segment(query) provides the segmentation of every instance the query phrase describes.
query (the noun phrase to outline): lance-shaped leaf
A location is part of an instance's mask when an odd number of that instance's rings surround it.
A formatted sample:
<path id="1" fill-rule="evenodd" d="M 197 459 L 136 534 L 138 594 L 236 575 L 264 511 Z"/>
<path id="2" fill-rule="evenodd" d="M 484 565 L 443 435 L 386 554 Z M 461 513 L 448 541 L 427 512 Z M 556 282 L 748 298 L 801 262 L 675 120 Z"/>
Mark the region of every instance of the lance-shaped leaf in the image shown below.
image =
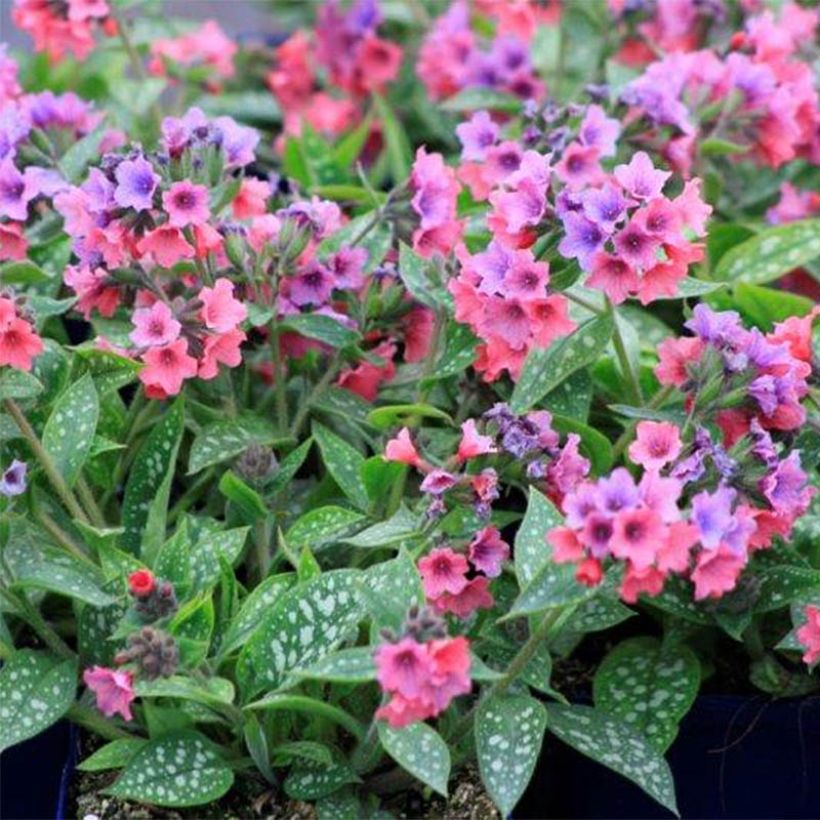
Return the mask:
<path id="1" fill-rule="evenodd" d="M 366 489 L 361 478 L 361 467 L 365 460 L 361 453 L 326 427 L 314 421 L 312 428 L 313 438 L 317 443 L 321 452 L 323 461 L 328 471 L 344 494 L 360 509 L 367 509 L 369 503 Z"/>
<path id="2" fill-rule="evenodd" d="M 199 432 L 192 442 L 188 460 L 188 473 L 193 474 L 213 465 L 226 461 L 239 455 L 251 445 L 262 445 L 271 443 L 275 438 L 274 430 L 264 420 L 252 417 L 229 421 L 218 421 L 208 425 Z"/>
<path id="3" fill-rule="evenodd" d="M 526 587 L 542 567 L 550 561 L 551 549 L 545 538 L 549 531 L 563 522 L 561 515 L 554 505 L 540 492 L 531 486 L 525 515 L 518 528 L 514 543 L 515 571 L 521 588 Z"/>
<path id="4" fill-rule="evenodd" d="M 376 670 L 373 647 L 366 646 L 343 649 L 326 656 L 307 668 L 295 670 L 293 674 L 298 677 L 344 683 L 364 683 L 375 679 Z"/>
<path id="5" fill-rule="evenodd" d="M 490 697 L 481 704 L 475 720 L 476 751 L 482 781 L 504 817 L 509 815 L 525 790 L 539 757 L 546 725 L 546 711 L 540 702 L 526 695 Z"/>
<path id="6" fill-rule="evenodd" d="M 417 722 L 396 730 L 380 720 L 377 725 L 379 738 L 386 752 L 403 768 L 416 778 L 446 798 L 451 763 L 449 750 L 446 743 L 433 728 L 422 722 Z"/>

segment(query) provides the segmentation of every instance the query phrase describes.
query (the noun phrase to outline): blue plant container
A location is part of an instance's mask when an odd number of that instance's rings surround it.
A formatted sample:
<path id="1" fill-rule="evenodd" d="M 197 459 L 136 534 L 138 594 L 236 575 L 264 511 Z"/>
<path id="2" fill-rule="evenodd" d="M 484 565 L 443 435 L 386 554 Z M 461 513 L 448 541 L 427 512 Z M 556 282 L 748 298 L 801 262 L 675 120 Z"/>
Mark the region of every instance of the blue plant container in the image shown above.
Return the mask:
<path id="1" fill-rule="evenodd" d="M 728 696 L 701 696 L 682 723 L 678 737 L 667 754 L 675 781 L 679 809 L 684 820 L 731 818 L 778 820 L 815 820 L 820 814 L 820 697 L 782 700 Z M 534 779 L 515 811 L 515 820 L 558 818 L 573 820 L 667 818 L 672 816 L 631 783 L 548 735 Z"/>

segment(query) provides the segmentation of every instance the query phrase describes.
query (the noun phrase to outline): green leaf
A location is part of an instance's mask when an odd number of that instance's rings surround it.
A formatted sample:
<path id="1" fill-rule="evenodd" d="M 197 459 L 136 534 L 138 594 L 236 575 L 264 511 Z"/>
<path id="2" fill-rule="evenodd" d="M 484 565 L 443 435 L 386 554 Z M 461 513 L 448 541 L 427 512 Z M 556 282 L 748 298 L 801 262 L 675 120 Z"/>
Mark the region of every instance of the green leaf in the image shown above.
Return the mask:
<path id="1" fill-rule="evenodd" d="M 381 96 L 373 93 L 372 98 L 378 118 L 381 122 L 391 174 L 396 184 L 402 182 L 409 176 L 412 163 L 412 150 L 404 127 L 400 124 L 388 102 Z"/>
<path id="2" fill-rule="evenodd" d="M 0 371 L 0 399 L 22 399 L 33 398 L 43 391 L 43 384 L 34 376 L 27 372 L 5 367 L 4 371 Z"/>
<path id="3" fill-rule="evenodd" d="M 761 284 L 772 281 L 793 270 L 820 257 L 820 219 L 808 219 L 768 228 L 729 250 L 720 260 L 714 273 L 715 279 Z"/>
<path id="4" fill-rule="evenodd" d="M 62 660 L 47 652 L 26 649 L 16 651 L 5 661 L 0 673 L 0 752 L 38 734 L 59 719 L 73 703 L 76 690 L 77 663 L 73 660 Z"/>
<path id="5" fill-rule="evenodd" d="M 266 517 L 268 513 L 267 505 L 261 495 L 230 470 L 227 470 L 220 479 L 218 486 L 219 491 L 240 510 L 245 520 L 253 522 Z"/>
<path id="6" fill-rule="evenodd" d="M 453 112 L 469 112 L 484 109 L 488 109 L 511 114 L 517 114 L 522 110 L 523 104 L 521 98 L 509 93 L 489 88 L 479 87 L 468 87 L 441 103 L 439 107 L 443 110 Z"/>
<path id="7" fill-rule="evenodd" d="M 783 608 L 790 605 L 795 599 L 813 590 L 820 590 L 820 570 L 810 569 L 804 567 L 783 565 L 767 568 L 758 576 L 761 583 L 758 597 L 754 609 L 759 612 L 765 612 Z"/>
<path id="8" fill-rule="evenodd" d="M 233 703 L 235 695 L 234 686 L 230 680 L 219 677 L 210 677 L 197 680 L 180 675 L 174 675 L 167 678 L 159 678 L 152 680 L 139 680 L 134 687 L 135 694 L 139 697 L 165 697 L 196 701 L 202 703 L 217 706 Z"/>
<path id="9" fill-rule="evenodd" d="M 270 483 L 268 488 L 272 495 L 285 489 L 298 472 L 305 460 L 310 450 L 313 441 L 312 437 L 306 440 L 284 458 L 280 463 L 278 469 Z"/>
<path id="10" fill-rule="evenodd" d="M 243 419 L 215 422 L 204 427 L 196 436 L 192 442 L 188 460 L 188 475 L 193 474 L 205 468 L 231 459 L 241 454 L 251 445 L 266 445 L 275 440 L 275 435 L 269 424 L 261 418 L 249 417 Z"/>
<path id="11" fill-rule="evenodd" d="M 511 696 L 491 697 L 481 703 L 475 721 L 476 750 L 482 782 L 503 816 L 507 816 L 511 813 L 527 786 L 539 757 L 547 720 L 546 711 L 540 702 L 529 696 Z"/>
<path id="12" fill-rule="evenodd" d="M 600 594 L 582 603 L 575 612 L 566 626 L 566 630 L 581 634 L 608 629 L 634 616 L 635 612 L 615 598 L 608 597 L 604 594 Z"/>
<path id="13" fill-rule="evenodd" d="M 614 325 L 612 314 L 607 313 L 586 322 L 570 335 L 559 340 L 548 348 L 535 348 L 530 351 L 525 361 L 520 378 L 513 391 L 509 405 L 514 413 L 524 413 L 571 374 L 598 358 L 610 340 Z"/>
<path id="14" fill-rule="evenodd" d="M 434 371 L 430 376 L 422 380 L 422 387 L 427 387 L 442 379 L 463 373 L 475 361 L 475 351 L 478 344 L 478 340 L 469 327 L 454 321 L 450 321 L 447 326 L 444 351 L 435 366 Z"/>
<path id="15" fill-rule="evenodd" d="M 315 314 L 295 314 L 288 316 L 280 322 L 281 327 L 307 337 L 316 339 L 334 348 L 340 348 L 356 344 L 360 339 L 360 335 L 355 331 L 329 316 L 313 313 Z"/>
<path id="16" fill-rule="evenodd" d="M 323 425 L 314 421 L 312 425 L 313 438 L 319 446 L 324 464 L 338 486 L 347 497 L 361 510 L 366 510 L 369 505 L 369 501 L 366 489 L 361 478 L 361 468 L 365 459 L 356 449 Z"/>
<path id="17" fill-rule="evenodd" d="M 588 417 L 592 399 L 593 387 L 591 378 L 586 370 L 579 370 L 570 376 L 544 397 L 540 404 L 553 414 L 584 422 Z"/>
<path id="18" fill-rule="evenodd" d="M 188 519 L 189 524 L 188 528 L 192 543 L 191 551 L 195 559 L 192 563 L 192 591 L 196 593 L 209 588 L 216 584 L 220 573 L 220 563 L 223 562 L 230 566 L 236 562 L 243 550 L 250 527 L 240 527 L 222 530 L 222 525 L 208 519 L 203 523 L 195 519 Z"/>
<path id="19" fill-rule="evenodd" d="M 617 772 L 635 783 L 660 804 L 678 816 L 672 776 L 668 765 L 661 754 L 654 749 L 643 737 L 624 725 L 622 721 L 591 707 L 577 705 L 567 706 L 550 703 L 547 707 L 548 719 L 548 729 L 560 739 L 588 757 Z"/>
<path id="20" fill-rule="evenodd" d="M 186 520 L 184 518 L 175 534 L 162 545 L 153 563 L 152 567 L 156 575 L 173 583 L 177 597 L 185 598 L 191 585 L 191 556 L 192 558 L 191 547 Z"/>
<path id="21" fill-rule="evenodd" d="M 403 549 L 395 559 L 374 564 L 363 573 L 360 579 L 360 593 L 373 620 L 374 632 L 381 628 L 399 629 L 407 614 L 408 609 L 414 605 L 423 605 L 425 599 L 419 574 L 414 562 L 408 553 Z"/>
<path id="22" fill-rule="evenodd" d="M 370 272 L 381 263 L 392 245 L 393 237 L 391 224 L 383 220 L 377 222 L 373 227 L 373 220 L 377 217 L 376 213 L 371 211 L 355 218 L 346 223 L 343 227 L 321 242 L 318 249 L 318 255 L 322 259 L 348 245 L 355 244 L 366 249 L 368 253 L 368 259 L 363 269 L 366 274 Z"/>
<path id="23" fill-rule="evenodd" d="M 293 674 L 297 677 L 318 680 L 342 683 L 365 683 L 375 679 L 376 668 L 373 656 L 373 647 L 365 646 L 343 649 L 326 656 L 309 667 L 294 670 Z"/>
<path id="24" fill-rule="evenodd" d="M 79 141 L 74 143 L 61 158 L 58 167 L 68 181 L 75 184 L 79 183 L 87 168 L 99 154 L 99 147 L 109 130 L 109 126 L 105 122 L 101 122 L 95 129 Z"/>
<path id="25" fill-rule="evenodd" d="M 446 743 L 433 728 L 422 722 L 416 722 L 400 729 L 394 729 L 382 721 L 377 721 L 377 727 L 380 740 L 386 752 L 405 770 L 438 793 L 446 797 L 451 764 L 449 750 Z"/>
<path id="26" fill-rule="evenodd" d="M 287 795 L 293 799 L 300 800 L 314 800 L 327 796 L 346 784 L 358 782 L 361 780 L 346 761 L 340 759 L 327 766 L 317 761 L 305 760 L 299 760 L 293 767 L 284 783 L 284 789 Z"/>
<path id="27" fill-rule="evenodd" d="M 594 595 L 595 591 L 579 583 L 575 578 L 576 566 L 571 563 L 557 564 L 550 560 L 540 569 L 527 586 L 523 588 L 506 617 L 537 613 L 549 608 L 580 602 Z"/>
<path id="28" fill-rule="evenodd" d="M 234 775 L 204 736 L 190 730 L 168 734 L 148 742 L 130 761 L 121 775 L 105 792 L 115 796 L 161 806 L 176 807 L 197 806 L 216 801 L 233 786 Z"/>
<path id="29" fill-rule="evenodd" d="M 247 642 L 240 655 L 238 672 L 246 694 L 253 694 L 263 689 L 276 689 L 285 685 L 291 670 L 308 666 L 330 653 L 350 634 L 362 616 L 357 589 L 357 580 L 360 573 L 356 570 L 334 570 L 293 588 L 280 598 Z"/>
<path id="30" fill-rule="evenodd" d="M 740 154 L 745 153 L 750 150 L 750 145 L 743 145 L 727 140 L 713 137 L 702 141 L 698 146 L 699 151 L 702 156 L 718 156 Z"/>
<path id="31" fill-rule="evenodd" d="M 551 548 L 545 539 L 548 532 L 563 522 L 562 516 L 553 504 L 540 492 L 535 487 L 530 486 L 526 513 L 520 524 L 515 537 L 514 548 L 515 570 L 521 589 L 527 586 L 544 566 L 550 563 Z"/>
<path id="32" fill-rule="evenodd" d="M 140 550 L 152 502 L 158 502 L 158 508 L 166 509 L 170 491 L 171 478 L 173 474 L 184 425 L 184 405 L 182 399 L 178 399 L 168 410 L 165 415 L 153 429 L 137 454 L 126 486 L 123 504 L 122 521 L 124 528 L 121 543 L 125 549 L 135 554 Z M 160 544 L 164 537 L 164 515 L 160 515 L 161 527 Z"/>
<path id="33" fill-rule="evenodd" d="M 711 293 L 722 288 L 726 287 L 726 283 L 722 282 L 706 281 L 687 276 L 677 283 L 675 295 L 669 296 L 657 296 L 654 300 L 669 300 L 695 298 Z"/>
<path id="34" fill-rule="evenodd" d="M 365 548 L 383 547 L 402 542 L 418 534 L 420 522 L 417 516 L 409 512 L 404 506 L 400 506 L 398 510 L 391 518 L 373 525 L 365 529 L 353 536 L 344 538 L 343 542 L 356 547 Z"/>
<path id="35" fill-rule="evenodd" d="M 399 276 L 407 289 L 416 301 L 434 310 L 439 310 L 442 306 L 452 309 L 453 301 L 452 296 L 440 282 L 431 279 L 430 272 L 434 265 L 431 260 L 423 258 L 404 243 L 400 241 L 399 248 Z"/>
<path id="36" fill-rule="evenodd" d="M 22 260 L 20 261 L 6 262 L 0 266 L 0 282 L 4 285 L 31 285 L 44 283 L 50 281 L 50 276 L 38 265 L 28 260 Z"/>
<path id="37" fill-rule="evenodd" d="M 385 430 L 395 427 L 405 425 L 420 417 L 437 419 L 445 421 L 449 424 L 454 424 L 451 416 L 438 408 L 431 405 L 420 403 L 391 405 L 376 408 L 369 413 L 367 418 L 370 424 L 381 430 Z"/>
<path id="38" fill-rule="evenodd" d="M 774 323 L 783 321 L 791 316 L 804 316 L 810 311 L 814 304 L 812 300 L 801 295 L 782 290 L 755 285 L 742 282 L 737 282 L 733 292 L 733 301 L 738 310 L 760 328 L 765 331 L 771 330 Z"/>
<path id="39" fill-rule="evenodd" d="M 659 640 L 651 637 L 637 637 L 620 642 L 601 662 L 594 679 L 594 700 L 597 708 L 612 715 L 642 734 L 661 754 L 669 747 L 676 736 L 679 722 L 690 708 L 697 694 L 700 682 L 700 664 L 690 649 L 681 644 L 665 649 Z"/>
<path id="40" fill-rule="evenodd" d="M 66 482 L 71 486 L 75 483 L 90 452 L 93 442 L 99 415 L 99 401 L 93 380 L 89 374 L 85 374 L 58 398 L 43 431 L 42 443 Z"/>
<path id="41" fill-rule="evenodd" d="M 354 511 L 336 506 L 328 505 L 311 510 L 299 518 L 288 530 L 285 537 L 288 544 L 295 547 L 306 546 L 315 551 L 320 547 L 328 543 L 340 540 L 345 536 L 356 529 L 364 519 L 363 515 Z"/>
<path id="42" fill-rule="evenodd" d="M 125 767 L 145 745 L 147 741 L 141 738 L 119 738 L 108 743 L 101 747 L 77 765 L 77 770 L 93 772 Z"/>

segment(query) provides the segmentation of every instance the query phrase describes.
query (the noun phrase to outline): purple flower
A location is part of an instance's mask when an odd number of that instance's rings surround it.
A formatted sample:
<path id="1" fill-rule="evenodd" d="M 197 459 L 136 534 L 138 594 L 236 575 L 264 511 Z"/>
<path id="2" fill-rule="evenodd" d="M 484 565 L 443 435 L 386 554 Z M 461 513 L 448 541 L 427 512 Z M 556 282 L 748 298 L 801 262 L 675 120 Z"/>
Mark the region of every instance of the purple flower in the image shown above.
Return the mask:
<path id="1" fill-rule="evenodd" d="M 613 532 L 613 520 L 611 516 L 598 512 L 594 512 L 587 516 L 581 536 L 583 542 L 589 549 L 592 556 L 599 559 L 605 557 L 609 551 L 609 542 Z"/>
<path id="2" fill-rule="evenodd" d="M 470 120 L 461 124 L 456 127 L 456 133 L 462 145 L 461 159 L 466 160 L 480 161 L 484 159 L 487 149 L 495 144 L 499 133 L 499 128 L 486 111 L 479 111 L 474 113 Z"/>
<path id="3" fill-rule="evenodd" d="M 616 120 L 607 117 L 603 109 L 597 105 L 590 105 L 579 128 L 579 137 L 582 143 L 586 146 L 596 147 L 602 156 L 611 156 L 615 154 L 616 143 L 621 131 L 620 123 Z"/>
<path id="4" fill-rule="evenodd" d="M 722 485 L 713 493 L 704 491 L 694 496 L 692 500 L 692 518 L 699 530 L 701 544 L 708 549 L 714 549 L 718 547 L 727 532 L 731 529 L 733 522 L 732 506 L 737 494 L 735 490 Z"/>
<path id="5" fill-rule="evenodd" d="M 367 261 L 368 254 L 365 248 L 342 247 L 339 251 L 329 258 L 327 265 L 334 275 L 337 287 L 341 289 L 356 289 L 362 286 L 364 280 L 362 274 L 364 266 Z"/>
<path id="6" fill-rule="evenodd" d="M 574 212 L 569 212 L 563 218 L 565 234 L 558 246 L 559 252 L 566 258 L 576 258 L 583 269 L 588 269 L 592 255 L 603 246 L 605 238 L 603 232 L 599 226 L 582 215 Z"/>
<path id="7" fill-rule="evenodd" d="M 94 213 L 102 213 L 114 207 L 115 203 L 114 196 L 114 186 L 102 171 L 97 168 L 92 168 L 89 172 L 88 178 L 80 187 L 87 196 L 87 204 L 88 210 Z"/>
<path id="8" fill-rule="evenodd" d="M 805 510 L 814 492 L 813 488 L 807 486 L 807 474 L 802 470 L 799 451 L 794 450 L 786 458 L 779 462 L 776 468 L 762 479 L 760 483 L 760 489 L 775 511 L 779 514 L 791 517 L 802 514 Z"/>
<path id="9" fill-rule="evenodd" d="M 761 426 L 757 418 L 753 417 L 750 422 L 750 427 L 749 434 L 752 438 L 753 444 L 751 448 L 751 453 L 769 467 L 773 467 L 777 465 L 778 461 L 777 451 L 772 440 L 770 433 Z"/>
<path id="10" fill-rule="evenodd" d="M 154 171 L 152 165 L 142 156 L 121 162 L 116 169 L 115 176 L 118 184 L 114 192 L 114 199 L 121 207 L 130 207 L 138 211 L 147 210 L 152 207 L 153 195 L 160 180 L 159 176 Z"/>
<path id="11" fill-rule="evenodd" d="M 671 172 L 666 172 L 655 169 L 649 156 L 644 151 L 639 151 L 633 157 L 629 164 L 616 166 L 613 173 L 619 183 L 627 193 L 638 199 L 650 199 L 659 196 L 667 179 L 671 176 Z"/>
<path id="12" fill-rule="evenodd" d="M 598 482 L 598 490 L 601 505 L 606 512 L 613 513 L 636 506 L 640 500 L 640 494 L 630 473 L 624 467 L 616 468 L 608 477 L 601 478 Z"/>
<path id="13" fill-rule="evenodd" d="M 450 473 L 442 469 L 434 469 L 425 477 L 420 486 L 421 491 L 436 496 L 440 496 L 456 484 L 456 478 Z"/>
<path id="14" fill-rule="evenodd" d="M 596 486 L 589 484 L 583 484 L 565 497 L 563 504 L 566 525 L 576 530 L 583 527 L 587 517 L 600 509 L 600 495 Z"/>
<path id="15" fill-rule="evenodd" d="M 614 238 L 613 242 L 619 256 L 631 266 L 635 268 L 649 269 L 657 263 L 657 252 L 661 244 L 658 238 L 648 233 L 642 227 L 634 217 Z"/>
<path id="16" fill-rule="evenodd" d="M 513 261 L 513 254 L 499 243 L 494 240 L 489 243 L 487 250 L 472 256 L 470 261 L 472 269 L 481 276 L 481 281 L 478 286 L 478 290 L 491 295 L 503 293 L 505 276 Z"/>
<path id="17" fill-rule="evenodd" d="M 704 341 L 720 347 L 728 345 L 734 345 L 744 337 L 745 331 L 740 323 L 740 315 L 734 311 L 715 312 L 704 303 L 700 303 L 694 308 L 692 317 L 683 325 Z"/>
<path id="18" fill-rule="evenodd" d="M 334 285 L 334 280 L 329 271 L 321 265 L 314 264 L 290 279 L 290 301 L 299 306 L 324 304 L 330 298 Z"/>
<path id="19" fill-rule="evenodd" d="M 777 385 L 777 378 L 771 375 L 763 375 L 755 379 L 749 386 L 749 393 L 755 400 L 761 409 L 764 415 L 770 416 L 776 411 L 779 404 Z"/>
<path id="20" fill-rule="evenodd" d="M 11 497 L 19 495 L 25 492 L 27 486 L 26 482 L 27 464 L 18 460 L 14 460 L 10 466 L 5 471 L 0 478 L 0 495 L 7 497 Z"/>
<path id="21" fill-rule="evenodd" d="M 236 168 L 246 166 L 254 160 L 254 152 L 259 140 L 259 135 L 257 131 L 249 127 L 241 126 L 230 117 L 224 116 L 215 119 L 213 124 L 221 135 L 221 145 L 226 161 L 226 168 Z"/>
<path id="22" fill-rule="evenodd" d="M 626 214 L 626 209 L 630 202 L 619 189 L 611 185 L 606 185 L 599 189 L 588 189 L 582 196 L 582 204 L 584 215 L 609 234 L 614 232 L 616 225 L 624 219 Z"/>
<path id="23" fill-rule="evenodd" d="M 0 215 L 16 220 L 23 221 L 27 218 L 28 204 L 38 193 L 34 178 L 29 168 L 22 174 L 10 159 L 6 158 L 0 164 Z"/>

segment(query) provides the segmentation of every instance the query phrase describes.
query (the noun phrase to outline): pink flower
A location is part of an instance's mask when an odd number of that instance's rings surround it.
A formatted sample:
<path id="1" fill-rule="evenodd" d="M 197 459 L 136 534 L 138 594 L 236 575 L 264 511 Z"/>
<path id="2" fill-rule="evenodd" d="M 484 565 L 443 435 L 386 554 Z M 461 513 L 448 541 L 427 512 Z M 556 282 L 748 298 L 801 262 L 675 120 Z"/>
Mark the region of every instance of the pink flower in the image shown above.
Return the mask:
<path id="1" fill-rule="evenodd" d="M 18 261 L 26 258 L 28 243 L 23 231 L 23 223 L 11 222 L 0 223 L 0 261 Z"/>
<path id="2" fill-rule="evenodd" d="M 24 318 L 14 318 L 4 326 L 0 326 L 0 366 L 9 365 L 13 368 L 25 371 L 31 371 L 33 359 L 44 351 L 44 347 L 42 341 L 33 328 Z"/>
<path id="3" fill-rule="evenodd" d="M 120 294 L 118 289 L 109 278 L 108 272 L 103 268 L 77 267 L 69 265 L 65 270 L 63 277 L 65 284 L 73 289 L 80 298 L 76 306 L 86 319 L 90 318 L 91 312 L 95 309 L 104 317 L 108 318 L 113 315 L 120 301 Z"/>
<path id="4" fill-rule="evenodd" d="M 129 336 L 132 342 L 139 347 L 149 347 L 169 344 L 178 338 L 181 330 L 181 324 L 175 319 L 171 310 L 165 302 L 157 301 L 149 308 L 138 309 L 133 313 L 132 321 L 136 329 Z"/>
<path id="5" fill-rule="evenodd" d="M 179 393 L 185 379 L 196 377 L 198 368 L 197 360 L 187 354 L 188 344 L 185 339 L 180 339 L 168 345 L 150 348 L 143 356 L 144 367 L 140 373 L 140 380 L 148 387 L 158 387 L 167 395 L 175 395 Z"/>
<path id="6" fill-rule="evenodd" d="M 692 573 L 691 578 L 695 585 L 695 600 L 699 601 L 708 598 L 720 598 L 725 593 L 730 591 L 734 588 L 747 560 L 745 556 L 739 556 L 726 547 L 722 545 L 716 550 L 702 550 L 698 555 L 695 568 Z"/>
<path id="7" fill-rule="evenodd" d="M 620 589 L 620 597 L 627 603 L 636 603 L 640 594 L 645 594 L 653 598 L 662 592 L 665 581 L 665 573 L 654 567 L 647 567 L 643 569 L 638 569 L 628 563 Z"/>
<path id="8" fill-rule="evenodd" d="M 613 555 L 622 559 L 628 559 L 637 570 L 645 569 L 653 564 L 656 552 L 664 537 L 664 527 L 658 514 L 650 509 L 638 509 L 624 509 L 617 513 L 614 519 L 612 536 L 610 540 L 610 548 Z"/>
<path id="9" fill-rule="evenodd" d="M 804 608 L 804 613 L 806 617 L 806 623 L 796 631 L 796 635 L 799 642 L 803 645 L 806 650 L 803 656 L 803 661 L 809 665 L 813 665 L 820 657 L 820 609 L 815 606 L 809 605 Z"/>
<path id="10" fill-rule="evenodd" d="M 200 292 L 198 298 L 204 304 L 201 312 L 202 319 L 208 328 L 218 333 L 225 333 L 233 329 L 247 317 L 247 308 L 233 296 L 234 286 L 230 280 L 224 277 L 216 280 L 213 288 L 203 287 Z"/>
<path id="11" fill-rule="evenodd" d="M 161 226 L 149 232 L 137 243 L 137 249 L 141 255 L 150 255 L 156 264 L 162 267 L 168 268 L 185 259 L 194 258 L 194 249 L 187 241 L 179 229 L 171 226 Z"/>
<path id="12" fill-rule="evenodd" d="M 490 578 L 498 577 L 501 573 L 503 564 L 509 557 L 510 547 L 501 537 L 498 528 L 487 526 L 477 532 L 469 544 L 468 556 L 471 563 L 480 571 Z"/>
<path id="13" fill-rule="evenodd" d="M 267 181 L 254 178 L 246 177 L 242 181 L 238 192 L 231 205 L 233 216 L 237 219 L 247 219 L 265 214 L 267 206 L 267 201 L 271 194 L 271 186 Z"/>
<path id="14" fill-rule="evenodd" d="M 489 591 L 489 579 L 483 576 L 477 576 L 468 582 L 462 591 L 456 595 L 446 592 L 431 602 L 434 608 L 439 614 L 451 613 L 462 619 L 469 617 L 472 613 L 479 609 L 490 609 L 495 603 L 492 595 Z"/>
<path id="15" fill-rule="evenodd" d="M 207 221 L 210 215 L 208 200 L 208 189 L 202 185 L 194 184 L 187 181 L 179 181 L 171 185 L 168 191 L 164 192 L 162 196 L 163 207 L 169 216 L 169 224 L 174 227 L 182 228 L 188 225 L 198 225 Z"/>
<path id="16" fill-rule="evenodd" d="M 581 561 L 584 555 L 584 548 L 576 534 L 570 527 L 560 526 L 552 529 L 546 535 L 546 541 L 552 548 L 552 560 L 557 563 L 575 563 Z"/>
<path id="17" fill-rule="evenodd" d="M 579 563 L 576 570 L 575 577 L 576 581 L 588 587 L 594 587 L 601 583 L 603 579 L 603 568 L 601 562 L 595 558 L 586 558 Z"/>
<path id="18" fill-rule="evenodd" d="M 616 179 L 627 193 L 637 199 L 648 200 L 659 196 L 671 173 L 655 169 L 649 156 L 644 151 L 639 151 L 632 158 L 629 164 L 616 166 L 613 173 Z"/>
<path id="19" fill-rule="evenodd" d="M 243 331 L 235 329 L 223 333 L 205 337 L 204 348 L 197 375 L 204 380 L 214 379 L 218 374 L 218 364 L 224 364 L 230 368 L 236 367 L 242 362 L 241 345 L 247 337 Z"/>
<path id="20" fill-rule="evenodd" d="M 479 434 L 476 428 L 475 420 L 469 419 L 461 425 L 462 437 L 456 456 L 459 461 L 464 461 L 485 454 L 497 452 L 492 437 Z"/>
<path id="21" fill-rule="evenodd" d="M 640 281 L 635 270 L 622 258 L 603 251 L 598 251 L 593 256 L 591 262 L 591 272 L 586 281 L 587 286 L 599 289 L 605 293 L 614 304 L 620 304 L 638 289 Z"/>
<path id="22" fill-rule="evenodd" d="M 466 557 L 448 548 L 439 548 L 433 550 L 418 562 L 418 566 L 421 576 L 426 597 L 430 600 L 439 599 L 444 593 L 450 593 L 456 595 L 462 592 L 467 585 L 466 574 L 469 568 Z"/>
<path id="23" fill-rule="evenodd" d="M 704 349 L 704 342 L 698 337 L 665 338 L 658 347 L 659 363 L 654 372 L 661 384 L 681 387 L 689 378 L 688 365 L 698 361 Z"/>
<path id="24" fill-rule="evenodd" d="M 667 422 L 640 421 L 637 426 L 637 439 L 629 446 L 629 455 L 632 461 L 642 466 L 646 469 L 656 471 L 677 458 L 681 451 L 682 443 L 677 425 Z"/>
<path id="25" fill-rule="evenodd" d="M 407 464 L 414 467 L 419 468 L 425 463 L 416 449 L 412 441 L 408 428 L 404 427 L 399 432 L 396 437 L 387 442 L 384 455 L 386 460 Z"/>
<path id="26" fill-rule="evenodd" d="M 84 671 L 83 678 L 86 685 L 93 691 L 96 698 L 97 707 L 107 718 L 119 713 L 125 720 L 129 721 L 133 719 L 130 707 L 131 702 L 136 698 L 133 689 L 133 676 L 131 672 L 126 670 L 115 670 L 97 665 Z"/>
<path id="27" fill-rule="evenodd" d="M 412 638 L 407 637 L 394 644 L 386 643 L 379 646 L 374 654 L 377 668 L 376 679 L 385 691 L 394 692 L 408 698 L 418 698 L 424 693 L 433 672 L 433 664 L 425 644 L 421 644 Z"/>

